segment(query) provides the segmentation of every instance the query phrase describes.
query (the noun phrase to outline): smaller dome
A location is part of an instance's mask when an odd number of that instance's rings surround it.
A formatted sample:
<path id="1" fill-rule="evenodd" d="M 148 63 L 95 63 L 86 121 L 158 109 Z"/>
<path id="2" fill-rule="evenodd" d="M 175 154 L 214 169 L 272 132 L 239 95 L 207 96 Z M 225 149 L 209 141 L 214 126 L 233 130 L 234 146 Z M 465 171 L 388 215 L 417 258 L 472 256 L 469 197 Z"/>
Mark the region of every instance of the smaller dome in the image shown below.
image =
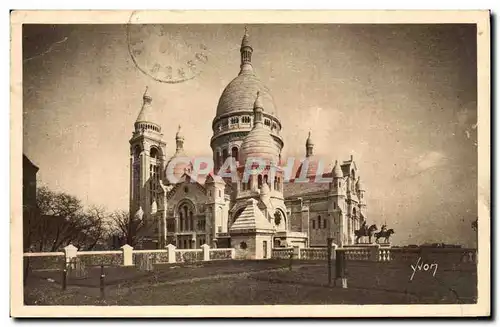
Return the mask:
<path id="1" fill-rule="evenodd" d="M 343 177 L 343 173 L 341 168 L 336 159 L 335 164 L 335 165 L 333 169 L 333 177 L 336 178 L 341 178 Z"/>
<path id="2" fill-rule="evenodd" d="M 257 92 L 257 97 L 254 103 L 254 124 L 253 128 L 244 139 L 240 148 L 240 163 L 245 164 L 248 158 L 256 158 L 264 160 L 268 165 L 272 162 L 277 163 L 279 155 L 279 150 L 272 137 L 269 130 L 265 128 L 262 122 L 262 114 L 263 110 L 259 92 Z"/>
<path id="3" fill-rule="evenodd" d="M 184 137 L 181 132 L 181 127 L 179 124 L 176 136 L 176 151 L 174 155 L 169 159 L 166 165 L 166 169 L 167 179 L 168 182 L 174 182 L 178 179 L 182 177 L 186 173 L 190 173 L 193 168 L 192 160 L 185 153 L 183 145 L 184 145 Z M 173 173 L 175 180 L 171 181 L 170 178 L 173 176 L 169 176 L 169 173 Z"/>
<path id="4" fill-rule="evenodd" d="M 186 173 L 190 173 L 192 170 L 193 164 L 192 166 L 191 158 L 187 157 L 184 153 L 177 153 L 169 159 L 166 165 L 166 169 L 167 179 L 171 184 L 180 178 Z M 170 172 L 176 180 L 170 180 L 172 176 L 168 176 Z"/>

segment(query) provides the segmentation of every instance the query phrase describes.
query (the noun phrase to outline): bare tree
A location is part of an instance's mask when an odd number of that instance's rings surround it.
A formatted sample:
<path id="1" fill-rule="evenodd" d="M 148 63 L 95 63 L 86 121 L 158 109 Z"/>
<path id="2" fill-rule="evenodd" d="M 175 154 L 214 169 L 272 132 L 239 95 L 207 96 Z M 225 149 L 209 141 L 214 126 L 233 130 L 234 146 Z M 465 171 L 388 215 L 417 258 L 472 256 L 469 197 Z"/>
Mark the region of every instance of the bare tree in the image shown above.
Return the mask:
<path id="1" fill-rule="evenodd" d="M 106 231 L 106 214 L 103 208 L 93 207 L 86 211 L 83 206 L 80 200 L 73 196 L 62 192 L 54 192 L 45 187 L 37 188 L 37 207 L 36 214 L 25 222 L 24 229 L 25 249 L 32 249 L 40 251 L 57 251 L 71 243 L 86 250 L 91 250 L 104 238 Z"/>
<path id="2" fill-rule="evenodd" d="M 111 229 L 113 234 L 118 236 L 120 239 L 122 244 L 127 244 L 134 247 L 142 240 L 147 233 L 154 225 L 149 221 L 132 216 L 128 212 L 122 211 L 117 211 L 111 214 L 111 220 L 112 224 Z"/>

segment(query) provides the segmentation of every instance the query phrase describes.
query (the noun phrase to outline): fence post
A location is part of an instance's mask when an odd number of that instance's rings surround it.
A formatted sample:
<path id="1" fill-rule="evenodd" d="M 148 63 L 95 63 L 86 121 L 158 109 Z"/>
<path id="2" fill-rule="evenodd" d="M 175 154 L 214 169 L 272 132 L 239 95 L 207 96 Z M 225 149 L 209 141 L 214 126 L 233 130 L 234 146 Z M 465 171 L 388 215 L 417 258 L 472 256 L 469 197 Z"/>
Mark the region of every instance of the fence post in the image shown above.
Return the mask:
<path id="1" fill-rule="evenodd" d="M 65 291 L 67 287 L 67 264 L 65 261 L 62 266 L 63 266 L 62 273 L 62 290 Z"/>
<path id="2" fill-rule="evenodd" d="M 345 276 L 345 250 L 341 249 L 336 249 L 336 261 L 335 259 L 336 267 L 336 271 L 335 286 L 341 288 L 347 288 L 347 279 Z"/>
<path id="3" fill-rule="evenodd" d="M 380 244 L 372 244 L 370 247 L 370 261 L 378 261 L 379 257 Z"/>
<path id="4" fill-rule="evenodd" d="M 176 256 L 175 249 L 176 251 L 176 246 L 172 244 L 168 244 L 167 246 L 168 256 L 168 263 L 175 263 L 176 261 Z"/>
<path id="5" fill-rule="evenodd" d="M 134 265 L 133 260 L 133 247 L 127 244 L 126 244 L 121 247 L 122 251 L 123 259 L 123 266 L 132 266 Z"/>
<path id="6" fill-rule="evenodd" d="M 104 291 L 105 283 L 104 265 L 101 265 L 100 285 L 100 291 L 101 299 L 104 299 L 105 295 Z"/>
<path id="7" fill-rule="evenodd" d="M 332 277 L 332 253 L 332 246 L 333 238 L 329 237 L 327 239 L 327 255 L 328 273 L 328 285 L 331 285 Z"/>
<path id="8" fill-rule="evenodd" d="M 201 246 L 203 253 L 203 261 L 210 261 L 210 246 L 206 244 L 204 244 Z"/>
<path id="9" fill-rule="evenodd" d="M 235 248 L 231 248 L 231 259 L 235 259 Z"/>

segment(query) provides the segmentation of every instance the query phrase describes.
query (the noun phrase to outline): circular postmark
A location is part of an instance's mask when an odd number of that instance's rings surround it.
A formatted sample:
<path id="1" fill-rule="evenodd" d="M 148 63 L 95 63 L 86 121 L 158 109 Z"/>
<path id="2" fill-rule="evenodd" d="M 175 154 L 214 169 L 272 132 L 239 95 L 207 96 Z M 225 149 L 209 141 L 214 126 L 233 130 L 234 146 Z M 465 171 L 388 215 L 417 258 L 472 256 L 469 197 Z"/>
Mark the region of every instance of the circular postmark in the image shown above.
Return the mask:
<path id="1" fill-rule="evenodd" d="M 127 28 L 127 39 L 129 52 L 134 63 L 139 70 L 153 79 L 159 82 L 166 83 L 180 83 L 194 78 L 200 74 L 205 66 L 208 62 L 208 48 L 200 39 L 198 33 L 189 25 L 167 24 L 142 24 L 137 12 L 133 12 L 130 18 Z"/>

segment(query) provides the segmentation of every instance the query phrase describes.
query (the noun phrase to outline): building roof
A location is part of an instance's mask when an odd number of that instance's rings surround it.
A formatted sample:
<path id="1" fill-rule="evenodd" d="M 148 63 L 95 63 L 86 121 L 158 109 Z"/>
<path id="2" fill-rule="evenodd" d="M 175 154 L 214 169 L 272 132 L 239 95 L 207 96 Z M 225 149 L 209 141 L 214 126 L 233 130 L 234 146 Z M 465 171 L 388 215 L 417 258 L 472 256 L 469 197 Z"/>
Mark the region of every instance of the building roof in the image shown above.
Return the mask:
<path id="1" fill-rule="evenodd" d="M 265 108 L 266 112 L 274 116 L 277 116 L 274 100 L 269 90 L 253 72 L 244 73 L 239 75 L 230 82 L 223 91 L 218 103 L 216 116 L 220 116 L 228 113 L 232 113 L 240 111 L 251 111 L 253 107 L 256 93 L 260 91 L 262 98 L 263 107 Z"/>
<path id="2" fill-rule="evenodd" d="M 257 205 L 257 200 L 253 199 L 249 199 L 248 203 L 244 209 L 231 226 L 229 230 L 231 234 L 231 232 L 243 231 L 254 230 L 275 230 L 271 223 L 267 220 L 262 212 Z"/>
<path id="3" fill-rule="evenodd" d="M 24 153 L 23 156 L 23 169 L 30 168 L 36 171 L 40 170 L 39 169 Z"/>
<path id="4" fill-rule="evenodd" d="M 152 98 L 147 92 L 147 88 L 143 96 L 143 104 L 136 120 L 137 123 L 142 122 L 148 122 L 157 124 L 156 123 L 158 122 L 155 111 L 152 105 Z"/>
<path id="5" fill-rule="evenodd" d="M 284 190 L 283 194 L 285 199 L 289 198 L 298 197 L 305 195 L 310 195 L 320 193 L 324 193 L 326 194 L 329 190 L 330 183 L 310 183 L 312 182 L 302 183 L 291 182 L 284 184 Z"/>

